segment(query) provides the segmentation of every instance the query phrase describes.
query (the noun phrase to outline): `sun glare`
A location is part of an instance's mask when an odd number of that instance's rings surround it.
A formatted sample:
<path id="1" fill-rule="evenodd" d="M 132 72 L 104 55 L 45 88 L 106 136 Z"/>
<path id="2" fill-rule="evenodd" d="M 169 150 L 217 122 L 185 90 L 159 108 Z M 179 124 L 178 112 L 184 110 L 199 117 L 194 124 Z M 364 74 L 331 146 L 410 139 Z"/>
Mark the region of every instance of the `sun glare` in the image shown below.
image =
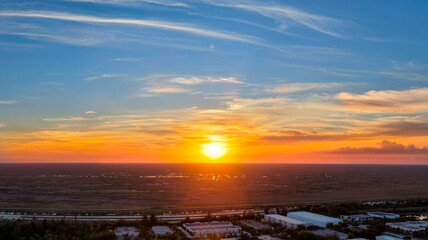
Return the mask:
<path id="1" fill-rule="evenodd" d="M 217 158 L 223 156 L 226 152 L 226 148 L 225 144 L 217 142 L 210 142 L 212 143 L 207 143 L 203 145 L 202 152 L 207 156 L 211 158 Z"/>

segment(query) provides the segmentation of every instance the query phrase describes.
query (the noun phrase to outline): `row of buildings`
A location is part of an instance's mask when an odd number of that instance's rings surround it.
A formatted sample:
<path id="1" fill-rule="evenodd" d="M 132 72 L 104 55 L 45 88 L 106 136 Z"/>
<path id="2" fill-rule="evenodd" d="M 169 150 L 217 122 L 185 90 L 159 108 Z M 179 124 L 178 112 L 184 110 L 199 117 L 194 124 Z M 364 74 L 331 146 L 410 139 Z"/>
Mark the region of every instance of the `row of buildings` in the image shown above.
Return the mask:
<path id="1" fill-rule="evenodd" d="M 233 225 L 231 222 L 223 221 L 215 221 L 211 222 L 201 222 L 187 223 L 183 224 L 184 229 L 188 232 L 193 236 L 197 237 L 201 237 L 209 235 L 226 236 L 233 236 L 240 235 L 242 230 L 241 227 Z"/>
<path id="2" fill-rule="evenodd" d="M 347 215 L 342 215 L 339 217 L 343 220 L 346 220 L 354 222 L 361 222 L 373 220 L 375 218 L 394 219 L 396 219 L 400 217 L 400 215 L 398 214 L 383 212 L 368 212 L 367 214 Z"/>
<path id="3" fill-rule="evenodd" d="M 396 222 L 386 223 L 386 224 L 389 228 L 398 230 L 405 233 L 411 233 L 426 230 L 428 227 L 428 221 L 407 221 L 405 222 Z"/>
<path id="4" fill-rule="evenodd" d="M 280 224 L 285 227 L 290 228 L 295 228 L 300 225 L 306 226 L 313 225 L 325 228 L 328 223 L 337 224 L 343 220 L 336 218 L 334 218 L 309 212 L 303 211 L 298 211 L 296 212 L 289 212 L 286 217 L 281 215 L 275 214 L 269 214 L 265 215 L 264 220 L 270 222 Z"/>

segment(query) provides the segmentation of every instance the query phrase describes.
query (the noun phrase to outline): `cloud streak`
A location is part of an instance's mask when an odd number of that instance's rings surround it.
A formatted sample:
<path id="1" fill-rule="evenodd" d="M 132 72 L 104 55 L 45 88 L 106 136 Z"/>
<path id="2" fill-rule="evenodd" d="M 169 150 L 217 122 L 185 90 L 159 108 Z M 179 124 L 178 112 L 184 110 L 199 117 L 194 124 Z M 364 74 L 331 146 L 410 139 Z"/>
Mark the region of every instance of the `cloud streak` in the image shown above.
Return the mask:
<path id="1" fill-rule="evenodd" d="M 189 5 L 185 3 L 173 1 L 159 0 L 70 0 L 68 1 L 77 2 L 85 2 L 101 4 L 110 4 L 114 5 L 131 6 L 139 5 L 141 3 L 155 4 L 167 6 L 172 7 L 189 7 Z"/>
<path id="2" fill-rule="evenodd" d="M 125 75 L 123 74 L 104 74 L 95 76 L 88 77 L 84 80 L 90 81 L 102 79 L 115 78 L 121 77 Z"/>
<path id="3" fill-rule="evenodd" d="M 280 23 L 284 25 L 291 21 L 305 26 L 311 29 L 334 37 L 341 38 L 345 38 L 345 36 L 342 32 L 341 27 L 344 25 L 342 21 L 332 18 L 324 16 L 309 13 L 299 9 L 291 7 L 285 6 L 273 5 L 269 5 L 264 3 L 248 1 L 225 1 L 211 0 L 207 0 L 203 2 L 205 2 L 216 6 L 237 8 L 242 9 L 260 14 L 264 16 L 275 20 Z"/>
<path id="4" fill-rule="evenodd" d="M 329 152 L 340 154 L 428 154 L 428 147 L 416 147 L 413 143 L 407 146 L 394 142 L 385 140 L 380 143 L 378 143 L 379 147 L 362 147 L 358 148 L 350 147 L 340 148 Z"/>
<path id="5" fill-rule="evenodd" d="M 4 104 L 2 105 L 8 105 L 17 103 L 17 101 L 11 100 L 0 100 L 0 105 Z"/>
<path id="6" fill-rule="evenodd" d="M 362 94 L 354 94 L 346 92 L 339 93 L 336 98 L 340 103 L 342 105 L 348 109 L 363 112 L 380 112 L 403 113 L 414 113 L 428 111 L 428 88 L 417 88 L 401 91 L 394 90 L 374 91 L 369 91 Z"/>
<path id="7" fill-rule="evenodd" d="M 259 39 L 253 37 L 241 35 L 236 33 L 215 31 L 196 27 L 186 24 L 164 21 L 163 21 L 122 18 L 105 18 L 96 16 L 72 14 L 63 12 L 45 11 L 0 11 L 0 17 L 32 18 L 37 18 L 48 19 L 95 24 L 109 24 L 133 26 L 162 29 L 165 30 L 189 33 L 190 34 L 201 36 L 248 43 L 252 43 L 254 44 L 259 43 Z"/>
<path id="8" fill-rule="evenodd" d="M 267 92 L 280 93 L 290 93 L 307 91 L 312 90 L 318 90 L 322 89 L 324 90 L 338 88 L 343 87 L 350 84 L 351 83 L 339 83 L 335 82 L 325 83 L 315 83 L 309 82 L 307 83 L 294 83 L 282 84 L 278 84 L 266 90 Z"/>
<path id="9" fill-rule="evenodd" d="M 241 81 L 234 77 L 212 77 L 195 76 L 191 77 L 179 77 L 171 78 L 169 81 L 173 83 L 176 83 L 188 85 L 196 85 L 204 83 L 224 83 L 239 84 L 243 84 L 245 83 Z"/>

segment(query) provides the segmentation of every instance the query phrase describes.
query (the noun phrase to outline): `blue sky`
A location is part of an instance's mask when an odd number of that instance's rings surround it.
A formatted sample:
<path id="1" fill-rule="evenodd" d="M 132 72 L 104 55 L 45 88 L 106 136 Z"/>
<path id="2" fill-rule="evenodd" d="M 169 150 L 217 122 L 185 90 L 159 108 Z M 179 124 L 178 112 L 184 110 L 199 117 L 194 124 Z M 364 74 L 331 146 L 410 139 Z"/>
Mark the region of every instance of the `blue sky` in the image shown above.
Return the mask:
<path id="1" fill-rule="evenodd" d="M 237 1 L 101 0 L 5 1 L 0 3 L 0 132 L 4 133 L 1 142 L 5 158 L 12 159 L 18 154 L 13 146 L 59 140 L 66 133 L 80 134 L 94 131 L 94 140 L 99 138 L 99 130 L 130 138 L 146 147 L 148 137 L 136 137 L 128 133 L 138 130 L 156 129 L 164 139 L 174 139 L 167 143 L 160 141 L 159 145 L 182 145 L 181 139 L 189 137 L 187 133 L 170 133 L 171 123 L 163 124 L 161 120 L 154 126 L 129 125 L 129 118 L 158 120 L 164 118 L 187 125 L 201 119 L 212 119 L 202 114 L 208 111 L 217 111 L 224 121 L 242 117 L 239 123 L 253 129 L 258 138 L 249 145 L 262 146 L 268 143 L 253 143 L 288 134 L 292 131 L 303 132 L 306 136 L 321 135 L 353 135 L 351 147 L 370 147 L 385 140 L 416 145 L 423 149 L 428 131 L 403 137 L 399 134 L 385 134 L 386 130 L 374 133 L 378 124 L 396 124 L 385 120 L 408 124 L 428 124 L 428 49 L 426 42 L 428 35 L 426 14 L 428 3 L 421 1 Z M 234 137 L 217 130 L 215 123 L 209 123 L 203 135 L 195 137 L 201 141 L 220 134 L 234 146 Z M 242 108 L 267 118 L 254 123 L 246 114 L 231 112 Z M 319 124 L 319 118 L 327 122 L 315 130 L 296 123 Z M 285 141 L 283 144 L 303 147 L 300 142 Z M 269 125 L 264 123 L 275 118 L 286 119 Z M 352 115 L 353 122 L 343 119 L 344 115 Z M 342 147 L 349 146 L 351 140 L 347 138 Z M 358 133 L 373 134 L 362 138 Z M 297 109 L 288 109 L 291 103 Z"/>

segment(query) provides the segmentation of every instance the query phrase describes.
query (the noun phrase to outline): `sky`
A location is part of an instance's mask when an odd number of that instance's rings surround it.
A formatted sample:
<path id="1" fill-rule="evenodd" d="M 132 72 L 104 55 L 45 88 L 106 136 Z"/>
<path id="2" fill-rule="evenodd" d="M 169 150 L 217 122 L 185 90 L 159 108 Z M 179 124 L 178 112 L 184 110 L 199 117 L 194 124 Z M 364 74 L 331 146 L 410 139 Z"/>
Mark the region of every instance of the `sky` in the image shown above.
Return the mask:
<path id="1" fill-rule="evenodd" d="M 80 0 L 18 1 L 2 0 L 0 6 L 0 162 L 136 162 L 147 163 L 198 162 L 402 164 L 428 164 L 428 36 L 427 19 L 428 1 L 326 1 L 154 0 Z M 203 147 L 211 143 L 219 144 L 226 154 L 214 159 L 204 155 Z"/>

